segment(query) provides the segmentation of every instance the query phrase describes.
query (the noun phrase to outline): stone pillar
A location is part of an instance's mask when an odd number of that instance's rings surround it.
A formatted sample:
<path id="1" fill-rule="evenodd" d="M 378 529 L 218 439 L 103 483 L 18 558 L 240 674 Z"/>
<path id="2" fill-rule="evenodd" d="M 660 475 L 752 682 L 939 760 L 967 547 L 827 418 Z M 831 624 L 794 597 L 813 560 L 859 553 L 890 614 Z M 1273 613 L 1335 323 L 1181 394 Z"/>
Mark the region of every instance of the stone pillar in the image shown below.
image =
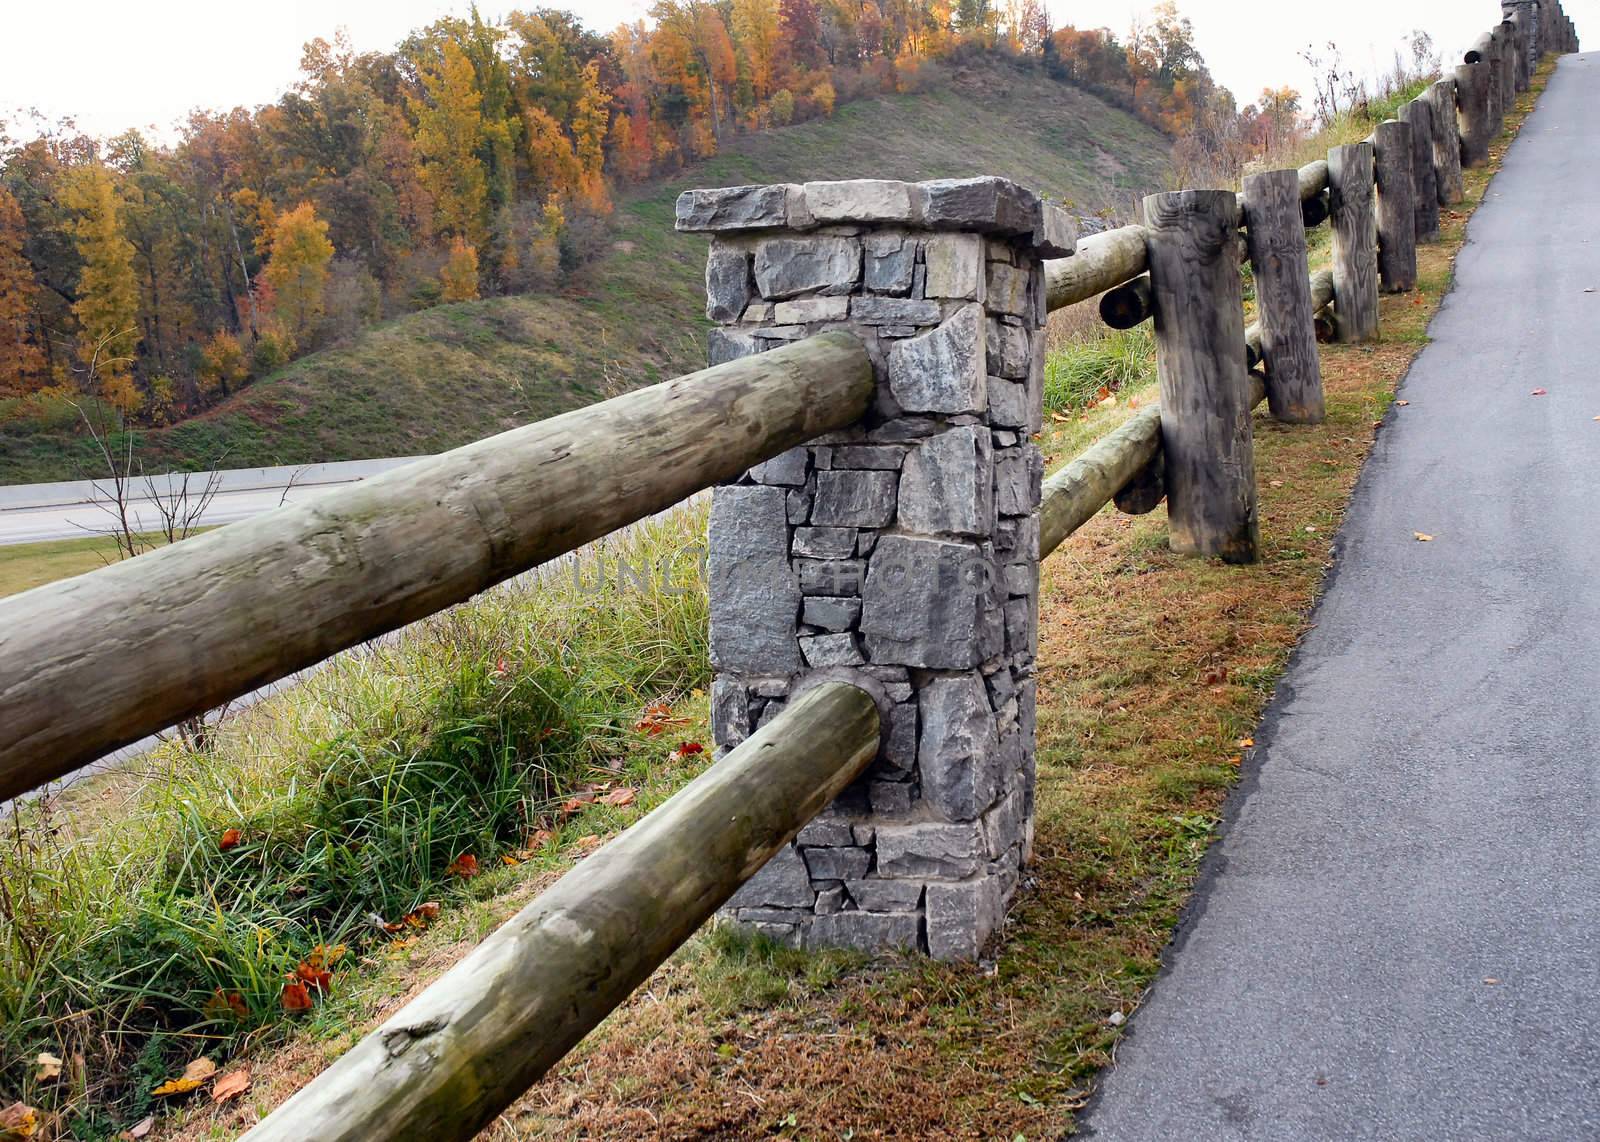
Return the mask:
<path id="1" fill-rule="evenodd" d="M 862 423 L 761 464 L 714 494 L 709 542 L 714 739 L 720 750 L 735 745 L 817 679 L 842 677 L 873 692 L 889 727 L 881 756 L 861 781 L 807 827 L 729 902 L 726 918 L 801 947 L 918 948 L 940 959 L 974 959 L 1001 921 L 1032 845 L 1041 456 L 1033 440 L 1041 425 L 1046 303 L 1042 260 L 1073 253 L 1074 220 L 1008 180 L 982 178 L 916 183 L 868 180 L 689 191 L 678 201 L 677 228 L 713 234 L 707 273 L 713 364 L 830 330 L 847 330 L 868 346 L 880 386 L 875 408 Z"/>

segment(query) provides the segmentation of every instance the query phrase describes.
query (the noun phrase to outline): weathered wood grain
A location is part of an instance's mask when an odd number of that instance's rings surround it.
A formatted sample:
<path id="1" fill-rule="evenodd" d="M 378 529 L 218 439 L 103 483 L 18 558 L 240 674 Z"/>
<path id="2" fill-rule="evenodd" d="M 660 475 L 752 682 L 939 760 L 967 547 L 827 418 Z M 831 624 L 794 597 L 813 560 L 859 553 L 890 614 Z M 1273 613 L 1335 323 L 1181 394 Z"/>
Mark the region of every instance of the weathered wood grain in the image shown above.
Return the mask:
<path id="1" fill-rule="evenodd" d="M 1374 171 L 1376 194 L 1380 286 L 1386 292 L 1404 292 L 1415 288 L 1417 272 L 1412 128 L 1401 120 L 1387 120 L 1378 125 L 1375 132 Z"/>
<path id="2" fill-rule="evenodd" d="M 1314 314 L 1311 304 L 1308 256 L 1296 170 L 1265 171 L 1244 178 L 1245 224 L 1255 283 L 1262 356 L 1267 376 L 1268 403 L 1275 418 L 1289 423 L 1320 423 L 1325 417 L 1320 360 L 1314 336 Z"/>
<path id="3" fill-rule="evenodd" d="M 1433 160 L 1433 106 L 1428 100 L 1419 98 L 1406 103 L 1399 111 L 1401 120 L 1412 128 L 1412 161 L 1414 200 L 1414 230 L 1416 239 L 1419 243 L 1438 237 L 1440 219 L 1438 189 L 1438 177 Z"/>
<path id="4" fill-rule="evenodd" d="M 1141 226 L 1128 226 L 1081 238 L 1073 256 L 1045 261 L 1047 305 L 1051 311 L 1092 298 L 1144 273 L 1147 267 L 1144 237 Z"/>
<path id="5" fill-rule="evenodd" d="M 1040 511 L 1040 555 L 1046 556 L 1110 502 L 1115 494 L 1153 460 L 1160 448 L 1160 409 L 1148 407 L 1100 440 L 1045 482 Z"/>
<path id="6" fill-rule="evenodd" d="M 870 358 L 854 336 L 837 332 L 690 375 L 512 431 L 122 563 L 0 600 L 0 800 L 20 794 L 121 746 L 473 595 L 509 577 L 650 514 L 815 436 L 853 424 L 870 405 L 875 389 Z"/>
<path id="7" fill-rule="evenodd" d="M 1487 161 L 1489 144 L 1496 130 L 1491 118 L 1489 95 L 1491 76 L 1491 64 L 1486 60 L 1462 65 L 1455 69 L 1455 90 L 1460 146 L 1461 166 L 1465 168 L 1476 167 Z"/>
<path id="8" fill-rule="evenodd" d="M 1501 47 L 1501 106 L 1503 115 L 1510 115 L 1514 108 L 1516 92 L 1517 59 L 1516 26 L 1509 20 L 1504 20 L 1497 26 Z"/>
<path id="9" fill-rule="evenodd" d="M 1441 206 L 1459 204 L 1464 196 L 1460 131 L 1456 100 L 1456 82 L 1452 77 L 1436 81 L 1425 94 L 1433 112 L 1433 131 L 1432 144 L 1439 202 Z"/>
<path id="10" fill-rule="evenodd" d="M 1336 322 L 1341 342 L 1360 342 L 1374 339 L 1378 332 L 1378 306 L 1377 225 L 1372 145 L 1364 142 L 1333 147 L 1329 153 L 1333 243 L 1332 260 L 1336 302 Z"/>
<path id="11" fill-rule="evenodd" d="M 469 955 L 248 1133 L 248 1142 L 392 1142 L 400 1139 L 451 1142 L 472 1138 L 551 1068 L 691 935 L 787 841 L 863 772 L 879 751 L 879 712 L 872 696 L 846 682 L 825 682 L 797 697 L 774 719 L 668 801 L 571 871 L 475 948 Z"/>
<path id="12" fill-rule="evenodd" d="M 1229 562 L 1246 563 L 1257 559 L 1258 531 L 1250 407 L 1244 352 L 1237 197 L 1233 192 L 1194 190 L 1148 196 L 1142 201 L 1148 256 L 1155 299 L 1155 330 L 1172 549 L 1180 553 L 1218 556 Z"/>
<path id="13" fill-rule="evenodd" d="M 1310 305 L 1314 315 L 1313 328 L 1316 333 L 1314 339 L 1320 342 L 1332 339 L 1331 308 L 1334 300 L 1333 279 L 1331 270 L 1323 270 L 1310 275 L 1309 281 Z M 1246 329 L 1247 366 L 1255 371 L 1264 361 L 1261 324 L 1257 320 Z M 1328 321 L 1329 336 L 1325 338 L 1321 334 L 1324 320 Z"/>

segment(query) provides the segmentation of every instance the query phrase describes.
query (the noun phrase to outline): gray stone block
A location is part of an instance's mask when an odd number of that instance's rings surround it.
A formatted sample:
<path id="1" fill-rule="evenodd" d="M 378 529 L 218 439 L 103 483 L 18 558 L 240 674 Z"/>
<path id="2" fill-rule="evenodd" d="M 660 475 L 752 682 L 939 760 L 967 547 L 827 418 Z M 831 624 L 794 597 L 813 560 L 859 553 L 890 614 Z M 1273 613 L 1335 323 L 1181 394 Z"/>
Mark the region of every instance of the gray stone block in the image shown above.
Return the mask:
<path id="1" fill-rule="evenodd" d="M 807 625 L 831 632 L 847 631 L 855 625 L 859 618 L 861 607 L 860 598 L 813 596 L 804 599 L 801 621 Z"/>
<path id="2" fill-rule="evenodd" d="M 1015 699 L 1017 689 L 1010 669 L 1003 668 L 985 676 L 985 683 L 989 696 L 991 709 L 997 710 Z"/>
<path id="3" fill-rule="evenodd" d="M 738 931 L 751 938 L 764 938 L 786 947 L 800 949 L 806 946 L 806 932 L 810 917 L 802 913 L 793 913 L 798 918 L 793 923 L 776 923 L 760 921 L 746 921 L 736 917 L 729 921 Z"/>
<path id="4" fill-rule="evenodd" d="M 864 288 L 886 295 L 903 296 L 910 292 L 915 278 L 917 241 L 905 235 L 893 234 L 870 234 L 863 239 L 865 255 Z"/>
<path id="5" fill-rule="evenodd" d="M 1003 567 L 1003 577 L 1007 593 L 1013 596 L 1033 597 L 1037 592 L 1038 584 L 1038 568 L 1036 564 L 1014 563 Z"/>
<path id="6" fill-rule="evenodd" d="M 816 915 L 832 915 L 841 911 L 847 899 L 845 888 L 841 885 L 836 885 L 819 891 L 815 907 Z"/>
<path id="7" fill-rule="evenodd" d="M 853 321 L 866 325 L 903 326 L 921 327 L 938 324 L 942 317 L 942 310 L 937 302 L 910 298 L 867 296 L 857 296 L 850 299 L 850 315 Z"/>
<path id="8" fill-rule="evenodd" d="M 787 522 L 792 525 L 798 525 L 805 524 L 809 519 L 814 494 L 805 489 L 798 488 L 788 491 L 786 502 Z"/>
<path id="9" fill-rule="evenodd" d="M 900 815 L 909 812 L 913 798 L 913 786 L 904 782 L 871 782 L 869 786 L 869 801 L 873 814 L 879 817 Z"/>
<path id="10" fill-rule="evenodd" d="M 712 734 L 716 747 L 731 748 L 746 740 L 750 731 L 750 722 L 747 690 L 741 680 L 727 676 L 719 676 L 713 682 L 711 694 Z"/>
<path id="11" fill-rule="evenodd" d="M 785 845 L 748 881 L 730 899 L 725 907 L 730 909 L 749 908 L 812 908 L 815 898 L 806 866 L 799 853 L 793 845 Z"/>
<path id="12" fill-rule="evenodd" d="M 918 764 L 924 798 L 940 816 L 949 821 L 974 821 L 993 804 L 1000 788 L 1000 752 L 995 720 L 981 676 L 971 673 L 932 679 L 919 693 L 920 721 Z"/>
<path id="13" fill-rule="evenodd" d="M 863 848 L 851 847 L 819 847 L 802 849 L 806 866 L 812 880 L 833 880 L 842 881 L 864 877 L 871 863 L 871 854 Z"/>
<path id="14" fill-rule="evenodd" d="M 984 833 L 986 840 L 988 859 L 993 860 L 999 858 L 1014 845 L 1020 844 L 1022 836 L 1022 823 L 1025 815 L 1024 792 L 1019 787 L 1008 794 L 983 816 Z"/>
<path id="15" fill-rule="evenodd" d="M 904 446 L 891 444 L 840 445 L 834 449 L 834 466 L 839 469 L 899 471 L 908 449 Z"/>
<path id="16" fill-rule="evenodd" d="M 1042 258 L 1061 258 L 1075 253 L 1080 227 L 1077 217 L 1059 207 L 1046 203 L 1043 207 L 1040 229 L 1034 235 L 1034 252 Z"/>
<path id="17" fill-rule="evenodd" d="M 1002 516 L 1029 516 L 1039 504 L 1040 488 L 1031 454 L 1037 451 L 1027 445 L 997 452 L 994 457 L 995 487 L 995 509 Z"/>
<path id="18" fill-rule="evenodd" d="M 931 229 L 953 229 L 1024 236 L 1031 242 L 1043 224 L 1041 202 L 1035 194 L 1008 180 L 996 176 L 928 181 L 919 184 L 922 192 L 922 220 Z"/>
<path id="19" fill-rule="evenodd" d="M 931 237 L 924 243 L 926 270 L 923 295 L 930 298 L 964 299 L 982 301 L 985 282 L 984 240 L 974 234 L 939 234 Z"/>
<path id="20" fill-rule="evenodd" d="M 844 817 L 827 815 L 830 811 L 825 809 L 824 815 L 815 818 L 800 830 L 795 839 L 796 844 L 805 847 L 834 847 L 851 846 L 855 844 L 851 822 Z"/>
<path id="21" fill-rule="evenodd" d="M 813 920 L 806 937 L 806 948 L 844 948 L 867 952 L 877 952 L 898 949 L 917 950 L 921 944 L 921 917 L 919 913 L 886 913 L 859 911 L 848 911 L 826 916 L 818 916 Z"/>
<path id="22" fill-rule="evenodd" d="M 802 486 L 806 481 L 808 462 L 807 448 L 798 446 L 750 469 L 748 474 L 756 483 L 769 485 Z"/>
<path id="23" fill-rule="evenodd" d="M 1036 622 L 1036 610 L 1033 600 L 1026 598 L 1016 598 L 1008 601 L 1004 608 L 1006 647 L 1010 654 L 1032 654 L 1037 643 Z"/>
<path id="24" fill-rule="evenodd" d="M 921 907 L 924 888 L 922 881 L 869 879 L 845 882 L 844 886 L 848 894 L 858 907 L 864 910 L 878 912 L 911 912 Z"/>
<path id="25" fill-rule="evenodd" d="M 717 322 L 731 322 L 743 316 L 750 300 L 750 258 L 747 250 L 721 241 L 714 241 L 709 252 L 705 276 L 707 295 L 707 318 Z"/>
<path id="26" fill-rule="evenodd" d="M 979 821 L 957 824 L 929 822 L 899 825 L 879 823 L 877 830 L 877 871 L 882 878 L 928 877 L 957 880 L 974 875 L 983 866 L 986 843 Z"/>
<path id="27" fill-rule="evenodd" d="M 794 530 L 792 548 L 794 555 L 812 558 L 827 559 L 847 558 L 854 554 L 857 534 L 854 528 L 812 527 L 801 527 Z"/>
<path id="28" fill-rule="evenodd" d="M 897 477 L 893 472 L 843 470 L 836 469 L 817 473 L 817 490 L 810 520 L 814 525 L 877 528 L 887 526 L 895 516 Z"/>
<path id="29" fill-rule="evenodd" d="M 785 516 L 785 492 L 780 488 L 760 486 L 723 486 L 715 490 L 710 518 L 707 566 L 709 583 L 711 656 L 717 670 L 751 674 L 789 674 L 803 667 L 793 628 L 801 606 L 801 591 L 788 557 L 789 534 Z"/>
<path id="30" fill-rule="evenodd" d="M 778 300 L 813 292 L 848 293 L 860 281 L 862 257 L 859 239 L 817 236 L 806 238 L 772 238 L 757 243 L 754 267 L 755 282 L 762 296 L 770 300 Z"/>
<path id="31" fill-rule="evenodd" d="M 771 322 L 774 310 L 773 303 L 765 302 L 753 302 L 746 307 L 740 320 L 745 324 L 765 324 Z"/>
<path id="32" fill-rule="evenodd" d="M 846 633 L 832 633 L 799 638 L 800 649 L 809 667 L 816 668 L 835 666 L 852 666 L 865 664 L 854 634 Z"/>
<path id="33" fill-rule="evenodd" d="M 724 329 L 713 329 L 708 333 L 707 346 L 708 365 L 712 367 L 759 353 L 766 347 L 750 334 Z"/>
<path id="34" fill-rule="evenodd" d="M 977 959 L 989 937 L 999 926 L 1004 917 L 998 877 L 984 877 L 956 884 L 930 883 L 927 887 L 925 901 L 929 954 L 935 959 L 949 961 Z"/>
<path id="35" fill-rule="evenodd" d="M 757 185 L 737 187 L 689 190 L 680 195 L 676 204 L 676 228 L 681 231 L 700 231 L 781 228 L 788 224 L 786 187 L 782 185 Z"/>
<path id="36" fill-rule="evenodd" d="M 994 567 L 975 544 L 888 534 L 879 539 L 862 592 L 863 606 L 860 628 L 865 637 L 870 658 L 875 662 L 933 669 L 967 669 L 987 659 L 984 616 Z"/>
<path id="37" fill-rule="evenodd" d="M 870 222 L 877 223 L 909 222 L 913 217 L 913 186 L 904 182 L 885 180 L 860 179 L 856 180 L 805 183 L 804 189 L 807 208 L 817 224 Z"/>
<path id="38" fill-rule="evenodd" d="M 888 369 L 891 393 L 903 410 L 948 414 L 979 413 L 986 408 L 985 323 L 983 308 L 975 304 L 964 307 L 934 330 L 916 337 L 894 342 L 889 350 Z"/>
<path id="39" fill-rule="evenodd" d="M 860 595 L 863 564 L 860 560 L 811 560 L 801 559 L 796 562 L 801 592 L 807 596 L 847 597 Z"/>
<path id="40" fill-rule="evenodd" d="M 990 419 L 992 424 L 1001 425 L 1020 430 L 1026 429 L 1032 419 L 1027 386 L 1023 383 L 1014 382 L 991 376 L 987 383 Z"/>
<path id="41" fill-rule="evenodd" d="M 781 301 L 774 304 L 774 321 L 781 325 L 844 321 L 849 313 L 852 299 L 842 296 L 828 296 Z"/>
<path id="42" fill-rule="evenodd" d="M 1032 340 L 1027 330 L 1018 325 L 1013 325 L 991 318 L 988 323 L 986 347 L 987 355 L 987 367 L 991 375 L 999 376 L 1011 380 L 1026 381 L 1032 360 Z"/>
<path id="43" fill-rule="evenodd" d="M 906 457 L 900 480 L 898 513 L 901 526 L 916 533 L 987 536 L 993 531 L 994 519 L 992 445 L 988 429 L 980 424 L 955 428 L 925 440 Z"/>
<path id="44" fill-rule="evenodd" d="M 1033 316 L 1032 300 L 1030 294 L 1030 272 L 1026 269 L 991 261 L 988 265 L 986 306 L 991 313 L 1001 313 L 1021 317 Z"/>
<path id="45" fill-rule="evenodd" d="M 880 766 L 892 772 L 909 773 L 915 765 L 917 754 L 917 740 L 919 720 L 917 703 L 911 702 L 895 705 L 890 715 L 889 733 L 885 741 Z"/>

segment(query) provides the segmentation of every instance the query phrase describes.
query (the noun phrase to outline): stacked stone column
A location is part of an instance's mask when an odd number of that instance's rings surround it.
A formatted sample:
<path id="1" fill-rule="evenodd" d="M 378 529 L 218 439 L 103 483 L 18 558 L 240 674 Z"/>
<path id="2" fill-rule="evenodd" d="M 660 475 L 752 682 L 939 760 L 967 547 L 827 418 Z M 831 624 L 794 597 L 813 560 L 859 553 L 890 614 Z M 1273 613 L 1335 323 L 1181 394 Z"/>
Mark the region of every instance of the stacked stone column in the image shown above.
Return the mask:
<path id="1" fill-rule="evenodd" d="M 1040 426 L 1046 308 L 1042 260 L 1073 252 L 1074 221 L 1008 180 L 984 178 L 915 183 L 868 180 L 689 191 L 678 202 L 678 229 L 712 233 L 707 279 L 713 365 L 829 330 L 848 330 L 867 346 L 879 380 L 876 405 L 860 424 L 777 457 L 714 492 L 709 541 L 714 738 L 720 750 L 734 746 L 819 679 L 846 679 L 872 692 L 886 721 L 885 746 L 865 777 L 808 826 L 729 902 L 728 919 L 797 946 L 920 949 L 942 959 L 975 958 L 1001 922 L 1032 844 L 1041 457 L 1033 439 Z"/>

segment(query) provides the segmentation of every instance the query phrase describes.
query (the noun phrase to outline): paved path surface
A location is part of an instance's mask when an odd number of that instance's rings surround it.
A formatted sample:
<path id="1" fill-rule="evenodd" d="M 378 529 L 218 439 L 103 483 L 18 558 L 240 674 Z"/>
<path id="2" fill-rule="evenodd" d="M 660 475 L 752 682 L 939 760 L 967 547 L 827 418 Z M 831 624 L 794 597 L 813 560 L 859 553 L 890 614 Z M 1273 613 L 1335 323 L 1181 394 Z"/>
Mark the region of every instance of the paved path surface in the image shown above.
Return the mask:
<path id="1" fill-rule="evenodd" d="M 1600 1139 L 1600 422 L 1600 291 L 1600 235 L 1600 54 L 1566 57 L 1471 224 L 1455 288 L 1431 328 L 1435 341 L 1417 361 L 1363 476 L 1340 541 L 1337 571 L 1307 639 L 1257 736 L 1258 752 L 1167 964 L 1086 1121 L 1094 1140 Z"/>
<path id="2" fill-rule="evenodd" d="M 198 504 L 210 481 L 216 480 L 216 492 L 197 522 L 211 527 L 250 518 L 286 503 L 298 503 L 413 461 L 418 458 L 396 458 L 260 469 L 238 469 L 221 472 L 157 477 L 152 485 L 139 478 L 129 482 L 130 517 L 136 530 L 157 531 L 163 523 L 150 489 L 170 505 L 187 487 L 189 502 Z M 113 527 L 114 490 L 109 481 L 79 482 L 0 487 L 0 545 L 78 538 L 107 533 Z"/>

